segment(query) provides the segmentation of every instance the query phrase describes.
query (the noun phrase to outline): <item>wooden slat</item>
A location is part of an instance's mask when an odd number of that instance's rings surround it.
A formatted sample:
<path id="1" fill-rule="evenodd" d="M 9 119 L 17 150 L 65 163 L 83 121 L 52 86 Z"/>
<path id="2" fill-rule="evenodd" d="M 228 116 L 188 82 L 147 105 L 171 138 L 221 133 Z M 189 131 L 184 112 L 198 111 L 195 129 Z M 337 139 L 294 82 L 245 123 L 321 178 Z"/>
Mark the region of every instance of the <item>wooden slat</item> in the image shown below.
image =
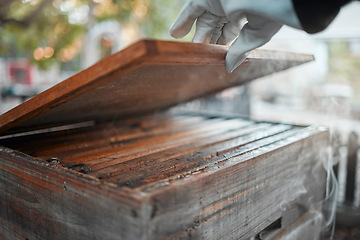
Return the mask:
<path id="1" fill-rule="evenodd" d="M 204 138 L 213 135 L 220 134 L 228 129 L 232 128 L 241 127 L 245 125 L 243 122 L 215 122 L 212 120 L 193 126 L 189 129 L 183 129 L 182 131 L 174 132 L 170 132 L 165 134 L 139 139 L 123 146 L 114 147 L 111 149 L 105 149 L 106 156 L 94 156 L 85 163 L 88 165 L 101 164 L 109 164 L 109 160 L 116 158 L 122 162 L 127 160 L 156 152 L 162 151 L 169 148 L 177 148 L 184 144 Z M 78 158 L 75 162 L 79 162 Z"/>
<path id="2" fill-rule="evenodd" d="M 94 171 L 115 166 L 122 163 L 137 160 L 142 157 L 146 158 L 150 158 L 158 159 L 160 155 L 164 157 L 169 158 L 181 155 L 187 153 L 195 152 L 200 149 L 215 143 L 216 142 L 224 141 L 224 139 L 229 139 L 236 135 L 238 136 L 240 131 L 241 131 L 241 134 L 246 134 L 246 131 L 254 131 L 267 128 L 268 124 L 249 124 L 238 128 L 243 130 L 235 131 L 235 128 L 230 128 L 216 129 L 209 131 L 199 132 L 198 134 L 189 136 L 185 138 L 178 139 L 174 141 L 167 141 L 151 147 L 151 148 L 142 149 L 131 154 L 126 153 L 124 154 L 113 154 L 108 158 L 102 158 L 87 162 L 87 163 L 91 168 Z"/>
<path id="3" fill-rule="evenodd" d="M 237 70 L 230 74 L 226 73 L 224 67 L 224 58 L 228 49 L 224 46 L 150 40 L 145 40 L 134 44 L 120 52 L 102 60 L 91 67 L 79 73 L 0 116 L 0 133 L 5 135 L 7 130 L 14 132 L 21 131 L 25 128 L 37 127 L 48 124 L 52 125 L 86 121 L 112 120 L 157 111 L 196 98 L 208 95 L 229 87 L 239 85 L 254 79 L 267 75 L 313 60 L 312 56 L 299 54 L 283 53 L 261 50 L 252 51 L 248 58 Z"/>
<path id="4" fill-rule="evenodd" d="M 51 149 L 47 151 L 52 155 L 42 155 L 47 152 L 38 152 L 34 155 L 43 159 L 53 156 L 57 156 L 64 162 L 75 162 L 79 163 L 88 161 L 94 159 L 105 157 L 120 152 L 128 152 L 131 150 L 145 148 L 149 146 L 156 146 L 156 142 L 164 142 L 164 139 L 170 140 L 173 138 L 179 138 L 187 134 L 195 132 L 206 124 L 204 121 L 197 122 L 193 121 L 192 123 L 187 122 L 187 123 L 172 125 L 164 127 L 157 127 L 148 131 L 137 131 L 132 130 L 126 132 L 122 131 L 119 132 L 115 135 L 107 139 L 100 140 L 98 145 L 84 143 L 85 147 L 71 149 L 68 151 L 59 150 L 55 148 L 51 154 Z M 217 123 L 214 121 L 210 121 L 208 125 Z M 115 134 L 118 131 L 114 130 Z"/>
<path id="5" fill-rule="evenodd" d="M 109 175 L 105 181 L 124 186 L 135 188 L 143 185 L 149 184 L 169 178 L 173 179 L 178 177 L 184 177 L 200 170 L 205 170 L 211 163 L 224 161 L 229 158 L 244 154 L 244 153 L 253 151 L 267 144 L 270 144 L 285 138 L 290 135 L 294 134 L 297 130 L 286 132 L 282 135 L 281 132 L 289 130 L 289 126 L 281 126 L 271 133 L 271 129 L 263 131 L 263 135 L 241 137 L 220 143 L 217 143 L 209 147 L 202 148 L 198 151 L 189 153 L 185 155 L 181 155 L 174 158 L 161 158 L 153 161 L 151 156 L 146 160 L 135 165 L 129 164 L 118 166 L 113 166 L 105 170 L 108 171 L 97 171 L 96 174 Z M 274 136 L 272 135 L 280 132 L 280 134 Z"/>
<path id="6" fill-rule="evenodd" d="M 31 151 L 32 149 L 51 148 L 57 148 L 58 145 L 68 145 L 91 141 L 93 139 L 106 139 L 114 135 L 114 131 L 124 131 L 124 129 L 135 128 L 143 131 L 147 131 L 150 128 L 157 126 L 162 129 L 167 127 L 167 125 L 178 124 L 182 125 L 189 121 L 196 121 L 196 119 L 203 119 L 203 117 L 195 117 L 190 119 L 180 115 L 169 118 L 169 117 L 162 115 L 155 114 L 150 117 L 138 117 L 135 119 L 129 119 L 121 121 L 116 121 L 100 123 L 94 123 L 87 127 L 67 130 L 65 129 L 58 131 L 50 131 L 43 133 L 35 134 L 28 134 L 24 133 L 24 136 L 5 136 L 0 140 L 0 144 L 8 146 L 24 151 Z M 29 141 L 33 142 L 32 146 L 22 144 Z M 44 138 L 48 139 L 49 141 L 44 142 Z"/>
<path id="7" fill-rule="evenodd" d="M 45 145 L 41 144 L 30 147 L 26 149 L 20 149 L 24 151 L 31 153 L 35 156 L 43 158 L 49 157 L 60 154 L 69 156 L 73 154 L 73 157 L 87 150 L 99 151 L 103 148 L 108 146 L 112 147 L 118 143 L 129 141 L 133 139 L 145 138 L 150 136 L 159 135 L 171 130 L 175 132 L 175 129 L 182 129 L 190 125 L 195 125 L 200 123 L 203 118 L 199 117 L 195 117 L 193 118 L 172 118 L 174 119 L 167 118 L 167 120 L 161 121 L 153 121 L 146 123 L 146 121 L 138 123 L 134 122 L 128 126 L 122 127 L 124 126 L 113 125 L 109 124 L 107 130 L 103 129 L 98 131 L 92 131 L 78 134 L 74 132 L 74 138 L 69 142 L 64 142 L 56 136 L 50 143 Z"/>
<path id="8" fill-rule="evenodd" d="M 219 144 L 242 137 L 244 144 L 247 141 L 251 142 L 255 137 L 261 137 L 265 136 L 273 130 L 269 130 L 270 124 L 256 124 L 237 129 L 228 129 L 228 131 L 224 131 L 221 133 L 216 132 L 209 136 L 206 135 L 202 137 L 198 138 L 194 136 L 192 140 L 184 143 L 182 145 L 174 147 L 167 149 L 161 149 L 161 151 L 155 152 L 150 152 L 146 155 L 142 157 L 135 156 L 131 156 L 125 161 L 121 158 L 113 163 L 112 165 L 108 165 L 107 169 L 104 169 L 104 171 L 113 171 L 115 174 L 110 174 L 111 176 L 118 175 L 117 171 L 121 169 L 125 169 L 125 171 L 138 168 L 144 165 L 147 165 L 147 162 L 151 162 L 158 161 L 160 162 L 168 160 L 175 159 L 179 161 L 183 158 L 190 155 L 194 155 L 194 157 L 201 157 L 200 151 L 205 154 L 202 150 L 210 147 L 213 145 Z M 261 135 L 257 134 L 250 135 L 254 132 L 259 132 L 257 131 L 261 131 Z M 272 133 L 276 132 L 277 133 L 279 129 L 277 129 Z M 122 156 L 113 156 L 115 157 L 120 158 Z M 97 172 L 98 175 L 103 170 Z"/>

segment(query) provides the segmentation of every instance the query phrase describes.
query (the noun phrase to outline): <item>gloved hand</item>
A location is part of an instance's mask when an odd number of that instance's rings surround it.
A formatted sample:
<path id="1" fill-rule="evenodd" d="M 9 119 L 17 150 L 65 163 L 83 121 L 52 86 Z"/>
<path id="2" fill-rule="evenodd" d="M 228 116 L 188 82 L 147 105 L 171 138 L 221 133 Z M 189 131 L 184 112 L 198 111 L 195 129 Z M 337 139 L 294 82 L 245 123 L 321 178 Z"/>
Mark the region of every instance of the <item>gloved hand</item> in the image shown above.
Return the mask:
<path id="1" fill-rule="evenodd" d="M 202 43 L 223 44 L 231 44 L 225 60 L 225 67 L 227 72 L 231 72 L 239 66 L 247 56 L 249 51 L 265 44 L 278 32 L 283 25 L 287 25 L 295 28 L 302 29 L 292 5 L 292 0 L 195 0 L 188 0 L 180 12 L 177 18 L 170 29 L 170 34 L 175 38 L 179 38 L 183 37 L 189 33 L 196 19 L 196 31 L 192 42 Z M 240 22 L 245 16 L 248 22 L 241 28 Z"/>

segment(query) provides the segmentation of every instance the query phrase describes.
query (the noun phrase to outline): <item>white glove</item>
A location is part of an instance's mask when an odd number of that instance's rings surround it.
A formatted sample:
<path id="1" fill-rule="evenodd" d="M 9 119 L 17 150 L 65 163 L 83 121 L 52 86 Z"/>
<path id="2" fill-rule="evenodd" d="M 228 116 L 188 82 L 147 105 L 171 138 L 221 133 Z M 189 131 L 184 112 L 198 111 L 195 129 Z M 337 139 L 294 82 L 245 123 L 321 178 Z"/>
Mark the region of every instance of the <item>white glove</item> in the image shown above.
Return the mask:
<path id="1" fill-rule="evenodd" d="M 189 33 L 196 19 L 196 31 L 192 42 L 202 43 L 221 44 L 231 44 L 225 60 L 225 67 L 227 72 L 231 72 L 239 66 L 247 56 L 249 51 L 261 46 L 268 42 L 280 29 L 284 24 L 301 30 L 301 26 L 294 10 L 291 0 L 188 0 L 180 12 L 177 18 L 170 29 L 170 34 L 175 38 L 181 38 Z M 240 22 L 245 16 L 248 22 L 241 28 Z"/>

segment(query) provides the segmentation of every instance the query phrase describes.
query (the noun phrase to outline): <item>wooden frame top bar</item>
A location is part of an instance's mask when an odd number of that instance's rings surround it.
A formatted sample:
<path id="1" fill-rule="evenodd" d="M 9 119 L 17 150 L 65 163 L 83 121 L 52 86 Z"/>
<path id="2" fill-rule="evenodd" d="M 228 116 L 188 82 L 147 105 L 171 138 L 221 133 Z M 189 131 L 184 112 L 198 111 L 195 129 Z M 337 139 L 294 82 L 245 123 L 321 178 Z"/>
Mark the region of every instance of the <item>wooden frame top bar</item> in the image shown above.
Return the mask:
<path id="1" fill-rule="evenodd" d="M 225 46 L 166 41 L 152 40 L 142 40 L 100 61 L 91 67 L 82 71 L 32 98 L 0 116 L 0 135 L 23 131 L 27 129 L 36 128 L 49 125 L 53 126 L 86 121 L 97 121 L 110 120 L 149 113 L 168 108 L 177 104 L 214 93 L 229 87 L 240 85 L 254 79 L 314 60 L 313 55 L 298 54 L 261 50 L 253 50 L 242 65 L 231 74 L 225 72 L 224 61 L 227 51 Z"/>

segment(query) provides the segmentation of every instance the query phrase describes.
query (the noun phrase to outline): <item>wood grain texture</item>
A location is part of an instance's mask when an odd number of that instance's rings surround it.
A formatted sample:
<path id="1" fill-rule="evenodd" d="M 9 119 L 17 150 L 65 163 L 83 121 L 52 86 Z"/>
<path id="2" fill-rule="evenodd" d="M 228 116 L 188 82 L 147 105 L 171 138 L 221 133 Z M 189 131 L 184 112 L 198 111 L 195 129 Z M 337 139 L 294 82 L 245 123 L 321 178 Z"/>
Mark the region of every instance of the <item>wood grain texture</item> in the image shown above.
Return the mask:
<path id="1" fill-rule="evenodd" d="M 294 54 L 260 50 L 254 50 L 240 67 L 230 75 L 224 71 L 224 60 L 227 50 L 225 46 L 150 40 L 143 40 L 132 45 L 120 52 L 101 60 L 93 66 L 75 75 L 0 116 L 0 134 L 5 135 L 6 131 L 21 132 L 28 128 L 32 128 L 40 126 L 62 124 L 92 120 L 112 120 L 157 111 L 192 99 L 211 94 L 226 88 L 242 84 L 251 80 L 267 75 L 313 60 L 311 55 Z"/>
<path id="2" fill-rule="evenodd" d="M 142 201 L 135 196 L 118 192 L 114 189 L 93 179 L 54 168 L 44 163 L 39 162 L 27 156 L 2 147 L 0 151 L 1 155 L 0 166 L 0 232 L 7 239 L 140 239 L 143 229 L 137 218 L 141 217 Z M 127 222 L 126 226 L 120 223 Z"/>
<path id="3" fill-rule="evenodd" d="M 280 239 L 304 222 L 309 230 L 313 227 L 307 213 L 316 206 L 321 209 L 321 201 L 324 197 L 326 176 L 321 161 L 328 143 L 328 133 L 326 129 L 265 122 L 257 122 L 246 119 L 189 115 L 178 116 L 159 114 L 84 127 L 76 129 L 9 138 L 0 140 L 2 147 L 0 153 L 0 233 L 8 239 L 208 239 L 247 239 L 271 230 L 274 239 Z M 31 147 L 27 146 L 29 142 L 35 143 Z"/>

